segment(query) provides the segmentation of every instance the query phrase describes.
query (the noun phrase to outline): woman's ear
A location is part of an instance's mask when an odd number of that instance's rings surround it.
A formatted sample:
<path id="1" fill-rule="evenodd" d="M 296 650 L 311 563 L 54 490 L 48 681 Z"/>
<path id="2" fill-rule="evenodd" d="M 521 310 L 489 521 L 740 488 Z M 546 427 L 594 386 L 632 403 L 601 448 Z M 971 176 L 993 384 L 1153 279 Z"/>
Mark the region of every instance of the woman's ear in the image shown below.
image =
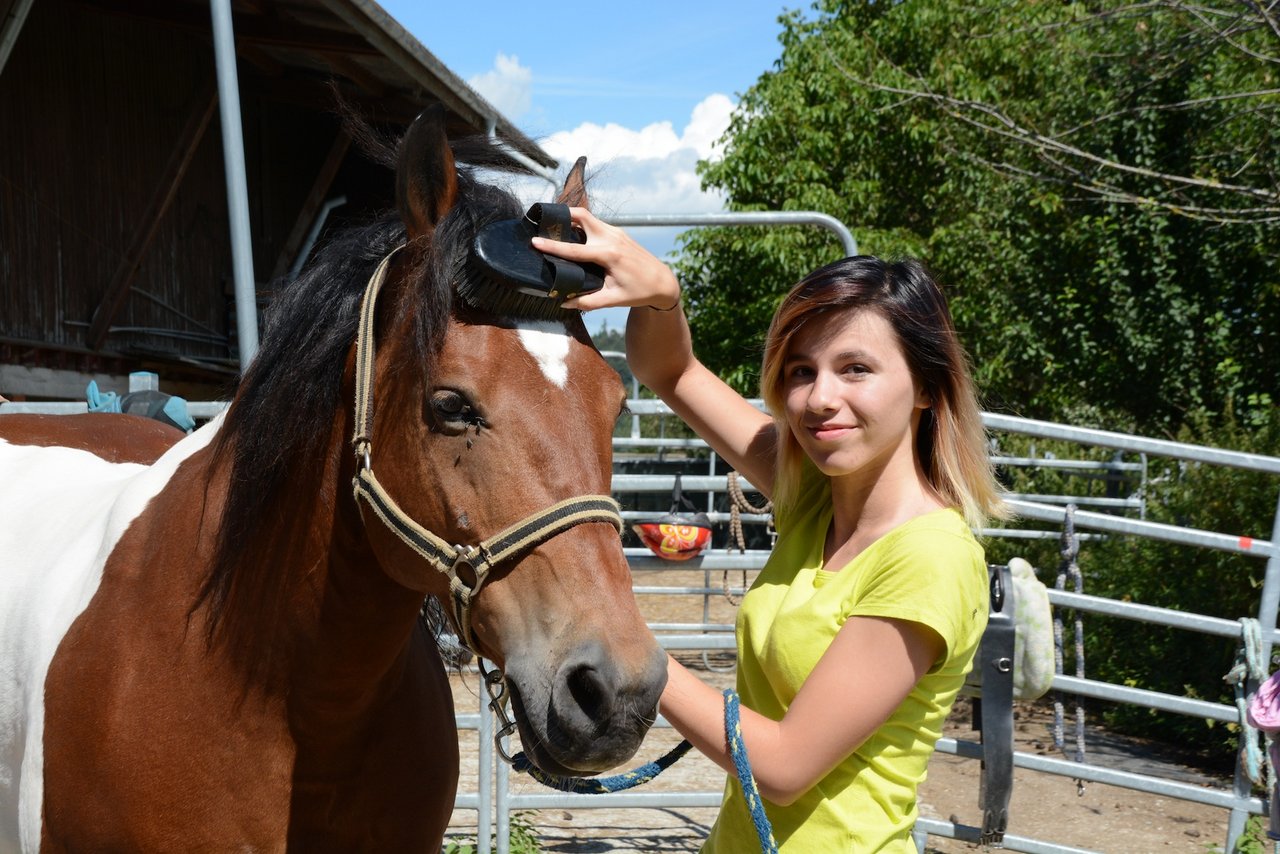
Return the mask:
<path id="1" fill-rule="evenodd" d="M 923 387 L 917 383 L 916 386 L 916 393 L 915 408 L 920 409 L 930 409 L 933 405 L 932 397 Z"/>

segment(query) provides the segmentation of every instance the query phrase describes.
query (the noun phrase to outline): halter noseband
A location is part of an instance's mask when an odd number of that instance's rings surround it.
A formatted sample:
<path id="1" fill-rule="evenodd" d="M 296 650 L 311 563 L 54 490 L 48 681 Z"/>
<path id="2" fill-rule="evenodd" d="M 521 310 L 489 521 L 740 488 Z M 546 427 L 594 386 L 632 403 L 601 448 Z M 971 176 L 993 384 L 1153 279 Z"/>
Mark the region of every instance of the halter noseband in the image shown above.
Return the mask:
<path id="1" fill-rule="evenodd" d="M 352 446 L 357 459 L 357 472 L 352 482 L 357 505 L 362 498 L 370 509 L 400 540 L 448 578 L 453 614 L 462 642 L 479 657 L 470 623 L 470 608 L 493 567 L 531 549 L 578 524 L 603 521 L 623 530 L 618 504 L 609 496 L 589 495 L 567 499 L 527 517 L 495 535 L 471 545 L 452 545 L 419 525 L 396 504 L 374 475 L 371 457 L 372 412 L 372 386 L 375 350 L 374 331 L 374 305 L 392 258 L 401 246 L 384 257 L 368 282 L 362 301 L 356 344 L 354 431 Z M 470 584 L 458 574 L 465 567 L 475 575 Z"/>

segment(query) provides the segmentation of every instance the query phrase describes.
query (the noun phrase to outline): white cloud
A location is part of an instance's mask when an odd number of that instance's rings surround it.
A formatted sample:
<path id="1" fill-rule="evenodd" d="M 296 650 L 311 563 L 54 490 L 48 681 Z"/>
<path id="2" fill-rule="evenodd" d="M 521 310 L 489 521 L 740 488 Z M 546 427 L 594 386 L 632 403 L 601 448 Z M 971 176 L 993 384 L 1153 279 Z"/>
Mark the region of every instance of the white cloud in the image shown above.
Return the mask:
<path id="1" fill-rule="evenodd" d="M 580 155 L 588 158 L 589 191 L 594 212 L 607 218 L 612 214 L 662 213 L 666 214 L 718 212 L 725 207 L 722 194 L 702 191 L 696 171 L 697 160 L 718 157 L 715 141 L 726 131 L 734 105 L 726 95 L 713 93 L 694 107 L 682 131 L 678 136 L 671 121 L 656 122 L 636 130 L 614 123 L 602 125 L 587 122 L 572 130 L 558 132 L 538 141 L 543 149 L 561 162 L 561 179 Z M 634 228 L 631 233 L 645 247 L 661 258 L 674 250 L 676 234 L 686 229 L 680 227 Z M 526 204 L 549 199 L 553 193 L 546 181 L 530 178 L 508 179 L 509 188 Z M 607 309 L 587 314 L 588 329 L 595 331 L 605 325 L 615 330 L 625 327 L 627 309 Z"/>
<path id="2" fill-rule="evenodd" d="M 562 159 L 574 157 L 570 152 L 586 152 L 598 159 L 630 158 L 640 160 L 663 159 L 683 149 L 691 149 L 699 157 L 706 158 L 715 155 L 714 142 L 725 132 L 734 105 L 726 95 L 716 93 L 706 97 L 694 107 L 689 122 L 678 137 L 671 121 L 655 122 L 636 131 L 611 122 L 603 126 L 588 122 L 570 131 L 557 132 L 543 141 L 543 147 L 550 153 Z"/>
<path id="3" fill-rule="evenodd" d="M 718 193 L 702 191 L 696 171 L 697 160 L 718 155 L 714 143 L 727 128 L 733 104 L 724 94 L 712 94 L 695 106 L 682 132 L 678 136 L 671 121 L 656 122 L 639 129 L 631 129 L 615 123 L 601 124 L 585 123 L 572 130 L 558 132 L 541 141 L 541 147 L 568 167 L 581 155 L 587 156 L 594 207 L 607 213 L 668 213 L 711 212 L 723 209 L 723 197 Z"/>
<path id="4" fill-rule="evenodd" d="M 686 145 L 694 148 L 702 159 L 719 158 L 718 140 L 726 131 L 735 105 L 727 96 L 717 93 L 709 96 L 694 107 L 689 125 L 686 126 L 682 139 Z"/>
<path id="5" fill-rule="evenodd" d="M 532 70 L 519 64 L 518 57 L 499 53 L 496 58 L 494 68 L 469 80 L 469 84 L 504 115 L 515 122 L 530 110 L 532 100 Z"/>

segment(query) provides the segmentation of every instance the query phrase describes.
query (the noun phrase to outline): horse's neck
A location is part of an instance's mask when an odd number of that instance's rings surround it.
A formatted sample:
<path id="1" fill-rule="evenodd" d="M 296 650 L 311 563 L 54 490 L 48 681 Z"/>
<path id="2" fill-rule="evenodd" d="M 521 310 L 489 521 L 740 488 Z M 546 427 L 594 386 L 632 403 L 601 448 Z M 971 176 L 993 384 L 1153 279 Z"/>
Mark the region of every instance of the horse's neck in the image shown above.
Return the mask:
<path id="1" fill-rule="evenodd" d="M 353 473 L 347 446 L 350 424 L 338 423 L 326 443 L 316 501 L 301 503 L 314 509 L 310 517 L 281 524 L 278 528 L 304 534 L 292 542 L 289 559 L 312 569 L 290 599 L 288 614 L 272 628 L 280 634 L 268 641 L 289 652 L 283 672 L 271 672 L 266 692 L 287 697 L 288 723 L 297 746 L 298 771 L 304 776 L 327 777 L 341 774 L 343 768 L 359 760 L 355 750 L 399 688 L 409 643 L 422 603 L 422 596 L 392 582 L 383 574 L 368 543 L 362 521 L 349 486 Z M 223 511 L 215 496 L 226 495 L 227 471 L 208 468 L 219 464 L 211 453 L 194 458 L 192 483 L 208 484 L 210 519 L 215 523 Z"/>
<path id="2" fill-rule="evenodd" d="M 409 648 L 424 597 L 391 581 L 380 569 L 366 539 L 358 510 L 344 489 L 336 500 L 336 510 L 322 566 L 325 576 L 318 614 L 305 642 L 299 647 L 289 686 L 290 723 L 299 742 L 300 759 L 307 753 L 323 764 L 344 764 L 359 758 L 348 754 L 360 744 L 366 728 L 373 725 L 405 682 Z"/>

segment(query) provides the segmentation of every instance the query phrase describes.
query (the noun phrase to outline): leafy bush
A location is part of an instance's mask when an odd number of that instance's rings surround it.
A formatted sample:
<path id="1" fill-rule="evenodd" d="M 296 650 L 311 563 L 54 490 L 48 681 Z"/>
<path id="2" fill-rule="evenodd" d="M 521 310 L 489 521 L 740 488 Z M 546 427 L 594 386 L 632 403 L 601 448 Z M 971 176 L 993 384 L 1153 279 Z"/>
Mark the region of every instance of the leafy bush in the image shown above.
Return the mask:
<path id="1" fill-rule="evenodd" d="M 514 854 L 540 854 L 543 850 L 539 837 L 528 812 L 515 812 L 510 819 L 510 851 Z M 460 841 L 447 839 L 442 849 L 442 854 L 475 854 L 477 847 L 474 839 Z M 497 842 L 494 836 L 489 850 L 496 850 Z"/>

